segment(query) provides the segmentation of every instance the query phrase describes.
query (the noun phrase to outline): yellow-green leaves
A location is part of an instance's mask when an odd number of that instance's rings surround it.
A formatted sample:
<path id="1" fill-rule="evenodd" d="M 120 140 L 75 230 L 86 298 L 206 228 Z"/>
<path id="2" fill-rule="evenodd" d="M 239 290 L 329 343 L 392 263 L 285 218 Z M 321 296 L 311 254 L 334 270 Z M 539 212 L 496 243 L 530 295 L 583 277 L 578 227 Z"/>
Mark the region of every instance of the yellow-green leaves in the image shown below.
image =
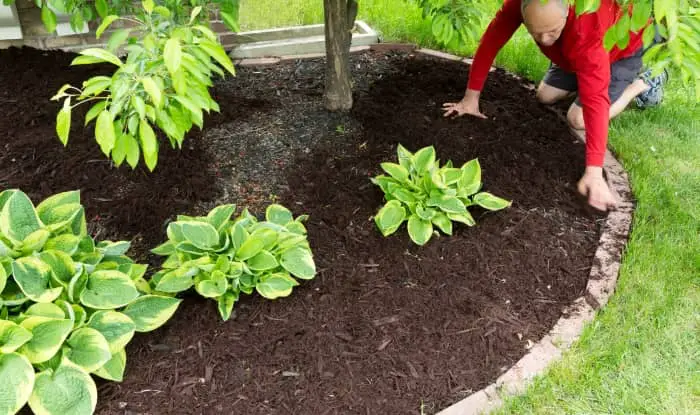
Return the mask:
<path id="1" fill-rule="evenodd" d="M 35 414 L 42 415 L 69 415 L 89 415 L 94 413 L 97 401 L 97 390 L 94 382 L 88 373 L 65 359 L 55 371 L 49 369 L 37 374 L 34 384 L 34 389 L 29 400 L 30 407 Z"/>
<path id="2" fill-rule="evenodd" d="M 109 156 L 116 142 L 116 136 L 112 114 L 108 110 L 103 110 L 97 117 L 95 129 L 95 134 L 96 140 L 104 154 Z"/>
<path id="3" fill-rule="evenodd" d="M 3 353 L 0 353 L 0 379 L 2 379 L 0 386 L 0 413 L 5 414 L 16 414 L 25 405 L 31 394 L 34 386 L 35 378 L 35 373 L 31 364 L 24 355 L 16 353 Z"/>
<path id="4" fill-rule="evenodd" d="M 145 295 L 132 302 L 123 310 L 123 314 L 130 318 L 134 323 L 136 332 L 146 332 L 154 330 L 161 326 L 170 319 L 179 306 L 181 300 L 175 298 L 155 295 Z"/>
<path id="5" fill-rule="evenodd" d="M 474 221 L 467 208 L 475 204 L 490 210 L 499 210 L 510 206 L 510 202 L 485 192 L 477 193 L 481 188 L 481 168 L 477 159 L 468 161 L 460 168 L 454 168 L 450 160 L 441 167 L 436 159 L 435 149 L 431 146 L 420 149 L 414 154 L 399 144 L 397 151 L 398 163 L 382 163 L 381 167 L 388 175 L 380 175 L 371 179 L 385 194 L 386 203 L 373 218 L 382 235 L 388 236 L 396 232 L 404 221 L 408 221 L 408 232 L 412 241 L 418 245 L 424 245 L 430 240 L 436 227 L 447 235 L 451 235 L 453 230 L 452 220 L 474 227 Z"/>
<path id="6" fill-rule="evenodd" d="M 56 15 L 49 7 L 47 2 L 41 8 L 41 19 L 44 24 L 46 29 L 49 33 L 53 33 L 56 29 L 57 21 Z"/>
<path id="7" fill-rule="evenodd" d="M 70 97 L 64 101 L 64 105 L 57 115 L 56 124 L 56 131 L 59 138 L 63 145 L 67 145 L 71 124 L 71 110 L 72 110 Z"/>
<path id="8" fill-rule="evenodd" d="M 164 56 L 165 64 L 172 77 L 179 69 L 181 64 L 182 56 L 182 50 L 179 38 L 171 38 L 166 41 L 164 49 Z"/>
<path id="9" fill-rule="evenodd" d="M 139 126 L 139 135 L 143 152 L 144 159 L 149 170 L 154 171 L 158 158 L 158 144 L 153 130 L 146 120 L 141 120 Z"/>
<path id="10" fill-rule="evenodd" d="M 156 107 L 160 107 L 162 103 L 162 93 L 160 88 L 154 80 L 153 78 L 149 77 L 145 77 L 140 80 L 144 89 L 148 94 Z"/>

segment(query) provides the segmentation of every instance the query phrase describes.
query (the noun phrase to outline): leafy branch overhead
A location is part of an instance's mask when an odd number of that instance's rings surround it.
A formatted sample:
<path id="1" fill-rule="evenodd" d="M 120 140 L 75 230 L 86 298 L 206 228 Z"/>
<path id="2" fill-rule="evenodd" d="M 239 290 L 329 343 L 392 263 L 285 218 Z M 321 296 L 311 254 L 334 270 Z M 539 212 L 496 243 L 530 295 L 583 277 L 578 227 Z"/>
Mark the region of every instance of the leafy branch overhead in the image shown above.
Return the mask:
<path id="1" fill-rule="evenodd" d="M 396 232 L 404 222 L 408 221 L 408 232 L 412 241 L 419 245 L 424 245 L 430 240 L 436 227 L 449 236 L 453 233 L 453 220 L 473 227 L 476 223 L 467 208 L 474 205 L 493 211 L 500 210 L 510 206 L 511 202 L 486 192 L 481 192 L 481 170 L 478 160 L 474 159 L 456 169 L 450 160 L 441 167 L 432 146 L 423 148 L 413 154 L 399 144 L 398 149 L 398 164 L 387 162 L 381 164 L 382 169 L 389 175 L 380 175 L 370 180 L 384 191 L 386 203 L 375 216 L 375 223 L 384 236 L 388 236 Z"/>
<path id="2" fill-rule="evenodd" d="M 120 20 L 132 23 L 137 27 L 117 29 L 110 36 L 106 49 L 94 48 L 83 50 L 71 64 L 76 65 L 107 63 L 118 67 L 112 76 L 96 76 L 84 82 L 81 89 L 65 84 L 52 99 L 64 101 L 56 120 L 56 131 L 63 144 L 67 145 L 70 133 L 72 109 L 79 105 L 90 103 L 91 107 L 85 118 L 85 124 L 95 121 L 95 138 L 103 153 L 112 159 L 118 167 L 125 161 L 134 169 L 142 159 L 151 171 L 157 166 L 159 144 L 157 130 L 164 132 L 172 147 L 181 148 L 186 133 L 195 125 L 202 129 L 205 114 L 220 109 L 209 93 L 214 74 L 225 76 L 224 70 L 235 76 L 233 63 L 219 43 L 215 34 L 201 19 L 202 6 L 193 7 L 186 22 L 181 23 L 177 13 L 164 6 L 155 6 L 152 0 L 145 0 L 140 16 L 126 18 L 115 15 L 106 16 L 96 32 L 98 38 L 115 22 Z M 120 47 L 128 53 L 125 60 L 117 57 Z"/>

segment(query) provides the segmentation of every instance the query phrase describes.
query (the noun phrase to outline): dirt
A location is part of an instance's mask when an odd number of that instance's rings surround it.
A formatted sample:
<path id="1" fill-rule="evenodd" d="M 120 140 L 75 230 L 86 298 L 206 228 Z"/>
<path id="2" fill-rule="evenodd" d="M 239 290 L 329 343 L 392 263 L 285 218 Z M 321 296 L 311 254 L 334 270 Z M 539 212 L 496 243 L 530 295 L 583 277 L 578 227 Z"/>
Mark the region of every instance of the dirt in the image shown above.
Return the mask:
<path id="1" fill-rule="evenodd" d="M 93 232 L 102 238 L 135 240 L 132 256 L 157 263 L 146 249 L 165 239 L 165 225 L 177 214 L 200 214 L 220 202 L 234 203 L 260 213 L 271 200 L 285 204 L 297 214 L 310 214 L 309 237 L 320 274 L 283 300 L 267 301 L 255 296 L 241 299 L 230 322 L 221 323 L 214 304 L 189 294 L 173 320 L 156 332 L 137 336 L 128 348 L 127 369 L 123 383 L 99 382 L 98 414 L 413 414 L 434 413 L 488 384 L 526 353 L 528 345 L 543 336 L 561 315 L 562 309 L 584 293 L 599 233 L 598 220 L 583 207 L 574 190 L 584 164 L 584 149 L 556 116 L 534 99 L 533 93 L 503 71 L 492 72 L 483 95 L 483 109 L 490 119 L 444 119 L 440 107 L 461 97 L 468 73 L 467 65 L 393 52 L 367 52 L 352 57 L 356 106 L 350 114 L 330 114 L 322 108 L 322 60 L 294 61 L 270 67 L 239 68 L 238 77 L 218 81 L 213 92 L 223 112 L 209 116 L 204 131 L 192 131 L 182 151 L 172 151 L 164 143 L 156 172 L 112 166 L 100 152 L 90 130 L 74 117 L 71 141 L 65 149 L 55 136 L 54 119 L 59 104 L 47 100 L 65 82 L 76 84 L 106 68 L 67 67 L 73 55 L 24 49 L 0 50 L 0 103 L 3 152 L 0 156 L 0 188 L 19 187 L 37 201 L 61 190 L 81 189 Z M 453 237 L 435 237 L 423 248 L 411 244 L 405 228 L 387 239 L 381 236 L 370 219 L 383 202 L 381 193 L 368 179 L 380 172 L 379 162 L 393 160 L 397 142 L 412 150 L 434 144 L 440 159 L 460 164 L 477 157 L 482 167 L 485 189 L 513 201 L 511 208 L 496 213 L 474 209 L 477 227 L 457 226 Z"/>

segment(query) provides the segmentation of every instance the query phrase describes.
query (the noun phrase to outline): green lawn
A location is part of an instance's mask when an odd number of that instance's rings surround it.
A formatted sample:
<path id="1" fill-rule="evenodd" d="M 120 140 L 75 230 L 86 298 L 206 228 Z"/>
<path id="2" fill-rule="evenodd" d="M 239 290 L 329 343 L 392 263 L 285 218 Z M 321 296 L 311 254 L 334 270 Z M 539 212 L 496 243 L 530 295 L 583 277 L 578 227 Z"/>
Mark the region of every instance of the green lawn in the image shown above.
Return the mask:
<path id="1" fill-rule="evenodd" d="M 667 89 L 666 102 L 659 109 L 640 111 L 631 108 L 611 123 L 610 144 L 629 172 L 637 204 L 632 232 L 621 270 L 616 292 L 608 305 L 586 329 L 582 338 L 547 375 L 537 380 L 524 396 L 510 399 L 501 414 L 700 414 L 700 107 L 691 94 L 673 78 Z M 421 19 L 420 11 L 404 0 L 362 0 L 360 17 L 379 30 L 385 40 L 410 41 L 429 47 L 436 47 L 430 36 L 430 26 Z M 314 23 L 321 23 L 322 15 L 321 0 L 291 0 L 285 9 L 276 11 L 277 0 L 243 0 L 241 14 L 243 29 Z M 522 29 L 497 58 L 497 64 L 534 80 L 541 78 L 548 63 Z M 466 56 L 473 52 L 474 45 L 468 45 L 455 52 Z"/>

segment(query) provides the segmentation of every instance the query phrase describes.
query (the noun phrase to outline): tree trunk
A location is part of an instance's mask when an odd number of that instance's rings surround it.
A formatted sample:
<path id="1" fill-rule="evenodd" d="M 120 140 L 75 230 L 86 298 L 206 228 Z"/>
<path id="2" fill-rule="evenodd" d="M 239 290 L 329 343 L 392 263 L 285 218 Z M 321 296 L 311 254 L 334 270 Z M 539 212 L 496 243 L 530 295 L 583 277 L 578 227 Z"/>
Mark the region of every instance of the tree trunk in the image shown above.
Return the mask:
<path id="1" fill-rule="evenodd" d="M 352 107 L 353 103 L 351 81 L 351 75 L 349 65 L 349 51 L 352 39 L 351 33 L 357 13 L 358 4 L 356 0 L 324 0 L 326 58 L 327 56 L 324 99 L 325 107 L 331 111 L 349 111 Z"/>

